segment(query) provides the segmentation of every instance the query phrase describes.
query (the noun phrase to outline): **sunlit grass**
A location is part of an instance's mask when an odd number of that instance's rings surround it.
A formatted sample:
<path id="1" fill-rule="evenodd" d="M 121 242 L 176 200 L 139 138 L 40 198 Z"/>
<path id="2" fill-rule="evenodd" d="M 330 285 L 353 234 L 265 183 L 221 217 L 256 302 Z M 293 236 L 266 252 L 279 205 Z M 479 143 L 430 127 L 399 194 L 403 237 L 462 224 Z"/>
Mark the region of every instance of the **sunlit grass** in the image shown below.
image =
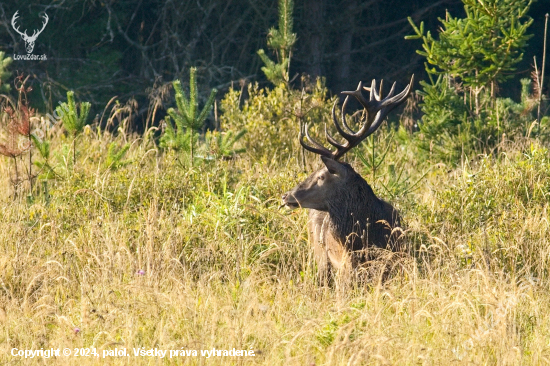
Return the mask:
<path id="1" fill-rule="evenodd" d="M 105 154 L 112 140 L 123 146 L 123 137 L 91 134 L 80 137 L 75 167 L 61 147 L 72 142 L 59 137 L 51 143 L 58 155 L 52 164 L 62 178 L 49 182 L 49 204 L 43 194 L 36 194 L 33 202 L 27 202 L 26 193 L 13 198 L 7 159 L 0 162 L 2 181 L 0 197 L 0 361 L 25 364 L 43 364 L 44 359 L 23 360 L 10 356 L 11 349 L 74 348 L 95 347 L 100 353 L 105 349 L 143 347 L 165 349 L 253 349 L 256 357 L 183 357 L 164 359 L 131 356 L 105 359 L 62 357 L 47 361 L 53 364 L 263 364 L 267 365 L 490 364 L 509 365 L 550 363 L 550 304 L 548 266 L 550 251 L 548 212 L 550 177 L 548 151 L 534 142 L 526 148 L 508 147 L 498 156 L 480 157 L 460 168 L 416 165 L 413 151 L 397 147 L 390 152 L 373 185 L 378 194 L 387 199 L 390 191 L 406 222 L 410 258 L 402 262 L 390 276 L 373 273 L 367 283 L 320 285 L 316 279 L 312 254 L 307 243 L 306 212 L 279 209 L 281 193 L 298 183 L 318 162 L 310 155 L 305 173 L 291 153 L 242 156 L 234 160 L 218 160 L 187 167 L 174 153 L 159 151 L 154 144 L 135 140 L 126 157 L 131 163 L 114 171 L 103 165 Z M 387 169 L 393 163 L 412 183 L 426 175 L 413 191 L 395 182 L 396 176 Z M 357 158 L 352 163 L 369 181 L 369 173 Z"/>

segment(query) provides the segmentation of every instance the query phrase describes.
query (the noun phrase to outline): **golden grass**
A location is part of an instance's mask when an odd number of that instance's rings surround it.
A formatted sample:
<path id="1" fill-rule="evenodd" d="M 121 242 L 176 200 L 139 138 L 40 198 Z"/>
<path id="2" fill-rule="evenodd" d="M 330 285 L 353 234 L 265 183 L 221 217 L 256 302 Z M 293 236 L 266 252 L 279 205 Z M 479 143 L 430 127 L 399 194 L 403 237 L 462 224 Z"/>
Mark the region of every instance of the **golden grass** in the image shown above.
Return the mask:
<path id="1" fill-rule="evenodd" d="M 374 274 L 367 283 L 321 285 L 316 282 L 312 254 L 307 244 L 306 212 L 278 210 L 280 194 L 304 177 L 293 158 L 258 162 L 246 155 L 235 161 L 219 161 L 189 169 L 180 167 L 171 153 L 163 154 L 137 141 L 128 152 L 133 164 L 114 172 L 101 168 L 101 157 L 111 137 L 82 136 L 76 168 L 56 166 L 64 178 L 50 184 L 51 203 L 39 195 L 31 205 L 22 197 L 14 199 L 8 181 L 8 161 L 2 160 L 0 173 L 4 181 L 0 195 L 0 362 L 12 364 L 120 364 L 231 365 L 254 364 L 277 365 L 447 365 L 451 364 L 536 365 L 550 363 L 550 302 L 547 267 L 550 252 L 547 174 L 540 169 L 547 165 L 548 152 L 538 146 L 539 160 L 511 151 L 502 159 L 485 158 L 471 167 L 451 171 L 436 168 L 415 191 L 397 201 L 409 225 L 408 235 L 411 257 L 400 264 L 384 282 Z M 11 349 L 96 348 L 101 356 L 103 350 L 139 347 L 169 349 L 253 349 L 256 357 L 182 357 L 161 359 L 156 357 L 66 357 L 25 359 L 10 356 Z"/>

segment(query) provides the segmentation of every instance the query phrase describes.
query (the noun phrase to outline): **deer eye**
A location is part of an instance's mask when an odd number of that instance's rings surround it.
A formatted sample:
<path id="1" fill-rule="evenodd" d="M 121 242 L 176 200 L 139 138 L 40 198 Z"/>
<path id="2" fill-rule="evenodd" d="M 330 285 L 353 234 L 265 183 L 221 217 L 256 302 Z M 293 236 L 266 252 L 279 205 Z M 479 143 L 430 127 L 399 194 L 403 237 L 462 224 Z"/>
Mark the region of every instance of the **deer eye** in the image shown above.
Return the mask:
<path id="1" fill-rule="evenodd" d="M 320 175 L 318 178 L 318 180 L 324 180 L 325 179 L 324 175 Z"/>

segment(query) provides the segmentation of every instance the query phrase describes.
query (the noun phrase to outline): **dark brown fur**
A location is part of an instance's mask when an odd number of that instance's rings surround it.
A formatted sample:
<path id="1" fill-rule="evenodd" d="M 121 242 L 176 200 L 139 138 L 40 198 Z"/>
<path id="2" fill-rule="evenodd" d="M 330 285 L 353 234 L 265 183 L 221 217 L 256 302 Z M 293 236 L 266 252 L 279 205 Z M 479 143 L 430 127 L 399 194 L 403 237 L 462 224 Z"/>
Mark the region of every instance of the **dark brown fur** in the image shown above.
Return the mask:
<path id="1" fill-rule="evenodd" d="M 395 96 L 395 82 L 386 97 L 382 99 L 382 81 L 378 89 L 376 79 L 372 81 L 370 88 L 364 88 L 360 81 L 356 90 L 341 92 L 347 95 L 342 105 L 340 124 L 336 115 L 336 103 L 332 110 L 332 118 L 337 131 L 346 142 L 341 143 L 325 130 L 327 141 L 336 149 L 332 151 L 310 137 L 307 123 L 300 131 L 300 143 L 304 149 L 320 155 L 325 167 L 315 172 L 295 188 L 283 195 L 284 204 L 291 208 L 310 208 L 309 223 L 309 232 L 319 269 L 354 267 L 357 263 L 369 259 L 368 248 L 375 247 L 394 250 L 398 249 L 397 231 L 393 229 L 401 225 L 398 213 L 390 204 L 377 198 L 369 185 L 349 164 L 337 162 L 341 157 L 378 129 L 388 113 L 404 101 L 411 92 L 414 81 L 414 75 L 408 86 Z M 352 131 L 346 121 L 345 109 L 351 95 L 364 107 L 361 128 L 356 132 Z M 368 100 L 362 94 L 364 89 L 371 91 Z"/>
<path id="2" fill-rule="evenodd" d="M 393 250 L 398 250 L 398 235 L 392 229 L 400 226 L 400 218 L 398 212 L 388 203 L 378 198 L 369 185 L 349 164 L 322 157 L 325 166 L 311 175 L 303 182 L 283 196 L 284 203 L 291 208 L 301 207 L 310 209 L 308 226 L 310 235 L 319 269 L 328 269 L 329 265 L 337 269 L 342 268 L 348 261 L 353 267 L 358 260 L 362 261 L 363 255 L 357 256 L 353 253 L 373 246 Z"/>

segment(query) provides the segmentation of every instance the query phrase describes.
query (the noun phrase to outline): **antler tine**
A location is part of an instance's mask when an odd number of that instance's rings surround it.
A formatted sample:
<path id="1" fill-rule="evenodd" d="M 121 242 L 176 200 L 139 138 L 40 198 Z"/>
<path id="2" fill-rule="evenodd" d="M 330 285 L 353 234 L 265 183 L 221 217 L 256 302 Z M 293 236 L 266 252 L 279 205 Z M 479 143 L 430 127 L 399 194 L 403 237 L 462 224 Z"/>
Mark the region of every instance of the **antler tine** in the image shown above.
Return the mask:
<path id="1" fill-rule="evenodd" d="M 342 122 L 345 127 L 352 133 L 352 135 L 346 134 L 342 134 L 334 116 L 334 107 L 333 110 L 333 116 L 334 122 L 338 131 L 342 136 L 348 140 L 351 138 L 356 138 L 366 131 L 370 125 L 372 121 L 375 114 L 372 110 L 372 105 L 364 97 L 362 93 L 363 85 L 360 81 L 357 88 L 355 91 L 344 91 L 341 93 L 347 95 L 342 107 Z M 350 96 L 354 96 L 364 108 L 366 111 L 367 115 L 365 119 L 365 122 L 360 130 L 356 133 L 348 127 L 346 120 L 345 113 L 345 109 L 347 105 L 349 95 Z M 373 86 L 376 86 L 374 79 L 373 81 Z"/>
<path id="2" fill-rule="evenodd" d="M 35 29 L 33 32 L 33 35 L 30 37 L 28 38 L 35 39 L 39 36 L 38 35 L 42 33 L 48 23 L 49 19 L 48 15 L 45 12 L 43 17 L 44 21 L 40 30 Z"/>
<path id="3" fill-rule="evenodd" d="M 414 82 L 414 75 L 412 75 L 410 82 L 404 90 L 397 95 L 393 96 L 393 91 L 395 87 L 395 82 L 393 88 L 392 86 L 392 91 L 385 99 L 380 102 L 380 109 L 387 107 L 385 106 L 390 106 L 388 113 L 396 107 L 406 99 L 412 90 L 412 86 Z"/>
<path id="4" fill-rule="evenodd" d="M 336 160 L 338 159 L 351 149 L 356 146 L 367 137 L 379 108 L 379 104 L 372 100 L 374 96 L 378 101 L 380 97 L 376 88 L 376 80 L 373 80 L 371 86 L 370 101 L 367 101 L 362 94 L 362 82 L 359 82 L 357 89 L 354 91 L 344 91 L 343 94 L 347 95 L 342 106 L 342 124 L 353 133 L 349 134 L 343 130 L 338 123 L 335 114 L 335 106 L 333 106 L 332 114 L 335 126 L 338 132 L 347 142 L 343 145 L 339 144 L 333 137 L 327 134 L 327 141 L 337 148 L 337 152 L 334 155 Z M 364 122 L 359 131 L 353 132 L 346 122 L 345 111 L 350 95 L 355 97 L 364 108 L 365 108 L 366 114 Z M 383 83 L 381 83 L 381 88 L 383 87 Z"/>
<path id="5" fill-rule="evenodd" d="M 318 148 L 327 150 L 329 149 L 327 149 L 315 140 L 309 135 L 309 126 L 306 122 L 306 124 L 304 127 L 305 136 L 310 143 L 314 145 Z"/>
<path id="6" fill-rule="evenodd" d="M 350 95 L 355 97 L 360 103 L 363 107 L 368 109 L 369 107 L 368 102 L 363 96 L 361 91 L 363 90 L 362 82 L 360 81 L 356 90 L 354 91 L 342 91 L 341 93 L 345 95 Z"/>
<path id="7" fill-rule="evenodd" d="M 343 94 L 347 95 L 342 105 L 342 127 L 339 123 L 335 112 L 337 103 L 334 104 L 332 110 L 332 118 L 337 131 L 347 141 L 341 145 L 333 136 L 329 134 L 325 124 L 325 134 L 328 142 L 336 148 L 335 153 L 329 150 L 313 139 L 309 134 L 308 123 L 300 133 L 300 144 L 307 150 L 320 155 L 336 160 L 343 156 L 348 151 L 359 144 L 379 127 L 387 115 L 407 98 L 411 91 L 414 81 L 414 75 L 412 75 L 410 82 L 404 90 L 398 94 L 394 96 L 396 83 L 393 83 L 391 90 L 384 99 L 381 98 L 383 90 L 383 81 L 381 81 L 379 90 L 376 87 L 376 79 L 372 80 L 370 91 L 370 100 L 368 101 L 363 97 L 362 92 L 363 87 L 361 81 L 355 91 L 344 91 Z M 353 132 L 346 122 L 345 111 L 350 95 L 354 96 L 365 109 L 367 115 L 363 124 L 358 132 Z M 304 141 L 304 135 L 310 143 L 315 146 L 308 146 Z M 347 129 L 350 133 L 343 130 Z"/>
<path id="8" fill-rule="evenodd" d="M 376 86 L 376 79 L 373 79 L 371 83 L 371 87 L 369 89 L 369 101 L 372 102 L 375 100 L 380 100 L 379 97 Z M 366 105 L 365 108 L 367 108 Z"/>
<path id="9" fill-rule="evenodd" d="M 334 154 L 329 150 L 316 141 L 310 136 L 308 131 L 310 126 L 306 123 L 303 130 L 300 131 L 300 144 L 307 150 L 316 154 L 334 159 Z M 313 147 L 308 145 L 304 142 L 304 130 L 305 132 L 305 136 L 310 143 L 317 147 Z"/>
<path id="10" fill-rule="evenodd" d="M 391 88 L 390 91 L 386 97 L 382 99 L 383 93 L 383 88 L 384 82 L 383 78 L 380 82 L 380 87 L 376 89 L 376 81 L 377 80 L 373 79 L 371 88 L 364 88 L 370 91 L 370 100 L 372 101 L 376 101 L 380 102 L 381 101 L 392 97 L 395 91 L 396 82 L 393 83 Z M 372 103 L 375 104 L 377 103 Z"/>
<path id="11" fill-rule="evenodd" d="M 383 95 L 383 89 L 384 81 L 382 78 L 380 81 L 379 95 L 380 99 Z M 393 89 L 393 87 L 390 91 L 390 95 L 391 93 Z M 393 85 L 395 86 L 395 81 Z"/>
<path id="12" fill-rule="evenodd" d="M 332 113 L 333 122 L 339 134 L 347 140 L 353 139 L 354 133 L 351 134 L 343 130 L 340 126 L 337 119 L 335 110 L 336 108 L 337 103 L 333 104 Z M 344 111 L 348 101 L 348 97 L 345 98 L 342 108 L 342 120 L 344 125 L 351 131 L 351 130 L 347 125 L 346 121 L 345 120 L 345 115 Z"/>
<path id="13" fill-rule="evenodd" d="M 355 91 L 343 91 L 342 94 L 351 95 L 357 99 L 364 108 L 367 114 L 365 122 L 361 128 L 357 133 L 353 133 L 353 138 L 358 138 L 369 129 L 377 113 L 381 107 L 379 102 L 383 87 L 383 79 L 380 84 L 380 89 L 377 89 L 376 80 L 373 78 L 370 88 L 363 87 L 361 81 Z M 362 89 L 370 90 L 370 97 L 368 102 L 362 94 Z M 347 127 L 344 110 L 348 99 L 346 99 L 342 108 L 342 121 Z M 388 97 L 392 97 L 395 87 L 395 82 L 392 88 Z M 349 140 L 350 135 L 343 137 Z"/>
<path id="14" fill-rule="evenodd" d="M 383 79 L 380 82 L 380 88 L 377 88 L 377 84 L 376 79 L 373 79 L 371 83 L 371 88 L 364 87 L 365 90 L 369 91 L 369 102 L 365 104 L 362 103 L 370 117 L 374 120 L 374 116 L 376 116 L 378 112 L 384 105 L 380 103 L 392 97 L 395 90 L 396 83 L 394 82 L 391 89 L 386 98 L 382 99 L 383 87 L 384 84 Z"/>
<path id="15" fill-rule="evenodd" d="M 394 82 L 392 85 L 392 86 L 389 93 L 388 94 L 385 99 L 392 98 L 394 94 L 396 85 L 398 83 Z"/>
<path id="16" fill-rule="evenodd" d="M 365 137 L 364 136 L 369 129 L 373 121 L 372 115 L 367 107 L 364 108 L 367 112 L 367 115 L 363 124 L 358 132 L 350 134 L 345 133 L 338 123 L 335 114 L 335 109 L 333 106 L 333 118 L 335 126 L 338 132 L 347 142 L 341 146 L 333 137 L 327 134 L 327 140 L 338 149 L 334 154 L 334 159 L 337 160 L 348 151 L 359 144 Z M 365 101 L 364 105 L 368 105 L 360 93 L 361 87 L 361 83 L 355 92 L 346 92 L 348 95 L 345 100 L 342 107 L 342 118 L 343 124 L 347 125 L 345 122 L 345 107 L 346 107 L 349 95 L 353 95 L 363 104 L 361 100 Z"/>
<path id="17" fill-rule="evenodd" d="M 389 113 L 403 102 L 409 95 L 412 89 L 414 82 L 414 73 L 411 78 L 410 82 L 404 90 L 398 94 L 393 97 L 393 93 L 395 88 L 395 82 L 387 97 L 378 104 L 380 108 L 376 116 L 367 133 L 367 137 L 374 132 L 381 124 L 385 118 Z"/>
<path id="18" fill-rule="evenodd" d="M 354 131 L 348 126 L 346 118 L 344 113 L 343 112 L 346 109 L 349 98 L 349 96 L 348 94 L 344 100 L 342 107 L 342 114 L 341 117 L 342 121 L 342 125 L 346 128 L 348 133 L 354 134 Z M 336 119 L 335 122 L 336 124 Z"/>
<path id="19" fill-rule="evenodd" d="M 327 128 L 325 123 L 325 134 L 328 142 L 332 145 L 337 149 L 336 153 L 334 155 L 336 160 L 337 158 L 341 156 L 347 151 L 349 143 L 345 144 L 341 144 L 334 138 L 328 133 Z"/>
<path id="20" fill-rule="evenodd" d="M 18 11 L 18 9 L 15 14 L 13 16 L 11 22 L 11 24 L 13 28 L 16 32 L 22 36 L 24 35 L 27 36 L 26 31 L 25 29 L 25 32 L 22 32 L 20 31 L 18 26 L 16 26 L 16 19 L 19 18 Z"/>
<path id="21" fill-rule="evenodd" d="M 338 148 L 341 147 L 343 147 L 342 143 L 341 145 L 332 135 L 331 136 L 327 129 L 327 125 L 325 123 L 325 134 L 328 142 L 332 145 Z"/>

